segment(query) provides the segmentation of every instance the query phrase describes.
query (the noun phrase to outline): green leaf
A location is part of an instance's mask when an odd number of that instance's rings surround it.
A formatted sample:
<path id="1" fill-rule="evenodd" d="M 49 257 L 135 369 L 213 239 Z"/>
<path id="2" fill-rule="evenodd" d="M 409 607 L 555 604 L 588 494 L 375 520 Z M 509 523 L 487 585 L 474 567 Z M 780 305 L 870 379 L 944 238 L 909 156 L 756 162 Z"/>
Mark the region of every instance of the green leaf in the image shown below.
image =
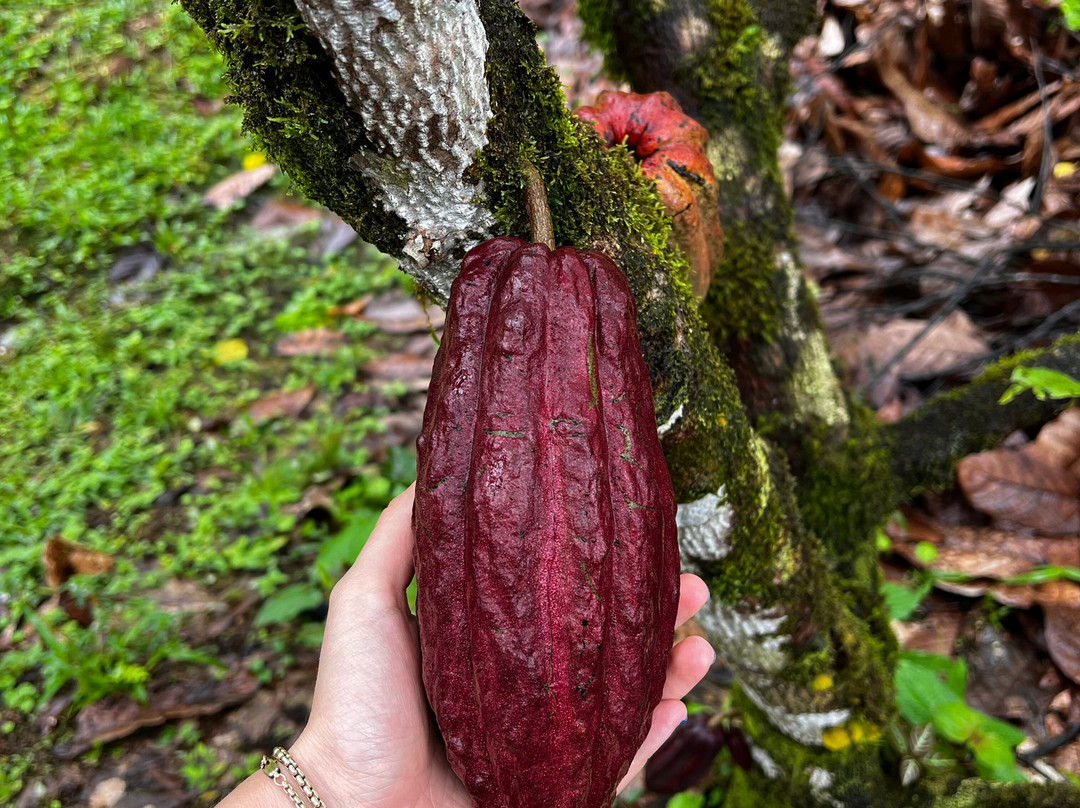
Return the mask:
<path id="1" fill-rule="evenodd" d="M 983 716 L 959 700 L 952 703 L 942 705 L 936 712 L 933 718 L 933 725 L 938 734 L 949 740 L 960 743 L 967 741 L 978 729 L 982 723 Z"/>
<path id="2" fill-rule="evenodd" d="M 1080 397 L 1080 382 L 1065 374 L 1045 368 L 1016 367 L 1010 377 L 1010 385 L 1003 394 L 998 403 L 1005 404 L 1029 389 L 1038 400 L 1054 399 L 1067 399 Z M 1078 21 L 1080 23 L 1080 0 L 1074 0 L 1077 7 Z"/>
<path id="3" fill-rule="evenodd" d="M 974 755 L 977 769 L 980 776 L 1004 782 L 1022 782 L 1026 780 L 1017 767 L 1011 745 L 998 735 L 990 734 L 974 737 L 969 740 L 968 745 Z"/>
<path id="4" fill-rule="evenodd" d="M 955 703 L 960 700 L 956 693 L 946 685 L 935 671 L 922 666 L 902 656 L 898 661 L 895 677 L 897 705 L 902 716 L 911 724 L 919 724 L 932 723 L 937 712 L 946 705 Z"/>
<path id="5" fill-rule="evenodd" d="M 1066 27 L 1072 31 L 1076 31 L 1080 30 L 1080 0 L 1061 0 L 1061 9 L 1063 14 Z"/>
<path id="6" fill-rule="evenodd" d="M 881 585 L 881 590 L 889 619 L 904 621 L 908 619 L 929 592 L 933 585 L 932 581 L 925 581 L 916 588 L 912 589 L 896 583 L 886 582 Z"/>
<path id="7" fill-rule="evenodd" d="M 938 556 L 938 549 L 932 542 L 923 541 L 916 544 L 914 551 L 915 556 L 918 561 L 923 564 L 929 564 L 935 561 Z"/>
<path id="8" fill-rule="evenodd" d="M 985 734 L 992 734 L 997 736 L 1011 746 L 1015 746 L 1021 743 L 1026 737 L 1022 731 L 1013 725 L 1001 720 L 986 716 L 984 716 L 979 728 L 979 732 Z"/>
<path id="9" fill-rule="evenodd" d="M 323 601 L 323 594 L 320 589 L 310 583 L 298 583 L 286 587 L 270 596 L 262 605 L 254 620 L 254 625 L 258 626 L 278 624 L 291 620 L 301 613 L 318 605 Z"/>
<path id="10" fill-rule="evenodd" d="M 667 803 L 667 808 L 703 808 L 705 800 L 703 795 L 690 792 L 682 792 L 672 796 Z"/>
<path id="11" fill-rule="evenodd" d="M 321 583 L 328 588 L 341 576 L 345 567 L 353 564 L 365 544 L 377 522 L 380 514 L 373 509 L 361 507 L 355 510 L 341 531 L 323 543 L 320 548 L 316 560 L 316 565 Z"/>

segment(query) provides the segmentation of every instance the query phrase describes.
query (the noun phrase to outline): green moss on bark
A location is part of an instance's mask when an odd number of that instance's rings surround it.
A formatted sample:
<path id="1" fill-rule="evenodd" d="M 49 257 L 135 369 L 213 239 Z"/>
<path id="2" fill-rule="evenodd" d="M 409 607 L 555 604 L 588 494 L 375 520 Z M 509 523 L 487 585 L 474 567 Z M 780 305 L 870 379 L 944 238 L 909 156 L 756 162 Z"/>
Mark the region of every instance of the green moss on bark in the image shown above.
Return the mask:
<path id="1" fill-rule="evenodd" d="M 953 484 L 953 469 L 955 462 L 965 455 L 994 448 L 1009 434 L 1017 429 L 1037 426 L 1047 421 L 1069 403 L 1061 401 L 1037 401 L 1027 392 L 1004 406 L 998 403 L 1009 382 L 1012 371 L 1017 366 L 1046 367 L 1080 379 L 1080 335 L 1073 335 L 1060 340 L 1048 349 L 1013 355 L 991 366 L 969 385 L 933 398 L 906 418 L 883 429 L 891 444 L 893 473 L 903 494 L 914 495 L 924 490 L 948 487 Z"/>
<path id="2" fill-rule="evenodd" d="M 670 225 L 652 182 L 645 178 L 624 149 L 603 150 L 595 133 L 567 110 L 557 74 L 547 64 L 535 40 L 535 28 L 514 4 L 493 0 L 480 0 L 479 5 L 489 44 L 487 76 L 494 116 L 488 126 L 489 141 L 476 165 L 491 200 L 491 208 L 509 234 L 529 237 L 522 199 L 524 159 L 535 165 L 545 182 L 558 244 L 602 251 L 617 262 L 627 276 L 638 303 L 639 328 L 660 414 L 670 414 L 686 397 L 690 364 L 685 358 L 686 343 L 678 336 L 694 303 L 686 279 L 686 263 L 669 239 Z"/>
<path id="3" fill-rule="evenodd" d="M 734 341 L 758 340 L 770 342 L 776 339 L 780 330 L 780 301 L 784 292 L 776 286 L 780 279 L 772 270 L 775 245 L 772 233 L 759 233 L 742 220 L 735 220 L 725 224 L 725 244 L 721 262 L 714 276 L 701 311 L 716 344 L 727 347 Z"/>
<path id="4" fill-rule="evenodd" d="M 773 729 L 764 715 L 742 691 L 733 691 L 735 705 L 740 711 L 745 731 L 782 772 L 780 778 L 772 779 L 756 766 L 751 772 L 735 772 L 724 804 L 726 808 L 817 808 L 829 802 L 821 797 L 827 795 L 847 808 L 869 808 L 900 804 L 900 789 L 885 776 L 881 759 L 880 725 L 875 725 L 856 716 L 840 729 L 848 739 L 843 747 L 832 752 L 822 747 L 811 748 L 791 740 Z M 829 785 L 825 788 L 815 771 L 831 774 Z"/>
<path id="5" fill-rule="evenodd" d="M 331 62 L 318 40 L 308 32 L 292 0 L 180 0 L 181 7 L 194 18 L 226 61 L 225 77 L 235 92 L 229 101 L 243 105 L 244 127 L 304 195 L 331 208 L 366 239 L 390 255 L 399 255 L 406 227 L 401 218 L 382 209 L 370 185 L 348 159 L 359 150 L 370 148 L 360 116 L 350 109 L 335 82 Z"/>

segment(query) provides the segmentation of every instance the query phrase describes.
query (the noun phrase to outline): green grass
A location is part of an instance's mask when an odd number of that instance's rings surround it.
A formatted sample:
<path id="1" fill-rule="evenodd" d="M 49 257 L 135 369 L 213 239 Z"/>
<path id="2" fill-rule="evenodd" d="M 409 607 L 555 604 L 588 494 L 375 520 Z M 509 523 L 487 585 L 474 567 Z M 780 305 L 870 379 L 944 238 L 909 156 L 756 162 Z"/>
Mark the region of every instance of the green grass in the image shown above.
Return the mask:
<path id="1" fill-rule="evenodd" d="M 224 176 L 239 163 L 247 147 L 236 108 L 205 117 L 196 111 L 197 99 L 218 100 L 227 94 L 218 57 L 209 50 L 200 31 L 177 7 L 159 0 L 101 0 L 84 4 L 59 0 L 8 0 L 0 6 L 0 318 L 25 315 L 25 306 L 44 290 L 69 284 L 106 267 L 118 247 L 149 239 L 167 254 L 176 247 L 176 229 L 185 221 L 206 219 L 197 202 L 207 183 Z"/>
<path id="2" fill-rule="evenodd" d="M 402 449 L 375 465 L 363 441 L 381 428 L 380 412 L 338 406 L 342 394 L 357 389 L 356 367 L 376 350 L 366 325 L 331 321 L 329 307 L 404 281 L 391 262 L 361 244 L 329 259 L 312 259 L 317 223 L 286 237 L 271 237 L 247 226 L 243 208 L 219 214 L 199 202 L 209 185 L 237 170 L 250 148 L 234 108 L 204 116 L 194 100 L 224 97 L 219 59 L 179 9 L 155 0 L 95 0 L 85 4 L 15 0 L 0 6 L 0 354 L 0 635 L 14 644 L 0 656 L 0 803 L 14 802 L 23 781 L 47 756 L 47 747 L 68 732 L 77 709 L 113 694 L 145 699 L 153 682 L 187 664 L 210 665 L 222 649 L 210 639 L 194 647 L 180 635 L 184 621 L 158 608 L 154 593 L 172 578 L 189 579 L 231 605 L 254 593 L 264 605 L 250 643 L 274 643 L 277 667 L 289 663 L 288 649 L 319 641 L 317 628 L 297 617 L 326 591 L 362 545 L 379 509 L 413 478 L 413 459 Z M 50 538 L 62 538 L 112 555 L 116 566 L 104 575 L 76 575 L 62 586 L 66 602 L 90 608 L 91 622 L 83 627 L 51 603 L 41 551 Z M 275 357 L 272 345 L 288 331 L 331 324 L 347 332 L 348 344 L 329 357 Z M 265 392 L 309 386 L 319 391 L 304 416 L 253 424 L 243 410 Z M 145 284 L 110 285 L 106 271 L 125 246 L 152 243 L 163 257 L 162 270 Z M 20 734 L 19 723 L 60 695 L 73 699 L 48 745 Z M 302 519 L 288 511 L 311 485 L 327 485 L 334 517 L 329 523 Z M 222 774 L 195 745 L 183 760 L 185 779 L 205 784 Z M 247 357 L 224 363 L 215 347 L 225 340 L 243 340 Z M 279 194 L 288 184 L 280 176 L 263 195 Z M 263 665 L 260 678 L 282 672 Z"/>

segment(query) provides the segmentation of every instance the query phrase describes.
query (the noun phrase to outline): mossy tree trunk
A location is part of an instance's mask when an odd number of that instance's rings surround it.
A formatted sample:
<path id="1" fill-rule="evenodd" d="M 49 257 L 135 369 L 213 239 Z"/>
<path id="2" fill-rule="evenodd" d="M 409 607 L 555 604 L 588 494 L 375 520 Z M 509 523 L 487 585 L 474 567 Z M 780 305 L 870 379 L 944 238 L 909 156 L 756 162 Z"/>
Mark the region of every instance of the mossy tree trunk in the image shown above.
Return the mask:
<path id="1" fill-rule="evenodd" d="M 714 596 L 700 617 L 715 646 L 736 675 L 758 769 L 734 783 L 729 804 L 836 805 L 932 804 L 935 796 L 925 788 L 902 790 L 877 738 L 892 716 L 893 643 L 878 606 L 870 531 L 914 480 L 898 478 L 889 441 L 863 413 L 851 407 L 832 371 L 813 302 L 800 277 L 776 163 L 788 51 L 814 14 L 808 3 L 789 0 L 783 7 L 734 0 L 583 3 L 592 31 L 631 65 L 642 54 L 663 59 L 655 80 L 676 94 L 713 132 L 711 155 L 724 190 L 727 255 L 701 312 L 688 290 L 683 259 L 668 244 L 669 226 L 655 192 L 623 149 L 603 151 L 592 132 L 567 113 L 559 84 L 536 45 L 533 28 L 510 0 L 383 0 L 367 3 L 294 0 L 180 0 L 224 56 L 248 129 L 305 194 L 335 210 L 365 238 L 398 259 L 428 296 L 443 302 L 461 256 L 470 246 L 497 233 L 527 237 L 522 198 L 525 162 L 537 167 L 547 186 L 557 243 L 604 251 L 625 270 L 637 300 L 643 349 L 650 367 L 664 446 L 680 506 L 680 538 L 685 565 L 706 577 Z M 665 36 L 655 55 L 625 37 L 631 23 Z"/>

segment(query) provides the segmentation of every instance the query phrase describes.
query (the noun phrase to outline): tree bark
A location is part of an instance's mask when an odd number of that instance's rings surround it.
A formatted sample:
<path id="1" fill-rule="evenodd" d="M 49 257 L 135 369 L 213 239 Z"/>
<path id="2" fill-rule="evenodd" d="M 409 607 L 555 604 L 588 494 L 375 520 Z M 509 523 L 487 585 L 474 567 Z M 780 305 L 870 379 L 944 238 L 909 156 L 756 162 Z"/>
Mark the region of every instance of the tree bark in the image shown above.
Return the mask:
<path id="1" fill-rule="evenodd" d="M 850 407 L 830 367 L 815 308 L 800 277 L 775 158 L 789 49 L 808 18 L 807 4 L 793 0 L 785 9 L 733 0 L 669 2 L 681 24 L 664 26 L 681 50 L 658 74 L 680 78 L 689 64 L 698 82 L 683 100 L 714 128 L 713 159 L 725 189 L 730 276 L 714 283 L 702 317 L 686 285 L 673 280 L 687 268 L 668 240 L 670 227 L 655 192 L 623 149 L 602 150 L 593 132 L 568 113 L 556 75 L 545 65 L 530 24 L 510 0 L 297 0 L 182 0 L 226 59 L 228 76 L 245 111 L 245 125 L 303 192 L 339 213 L 363 237 L 397 258 L 430 297 L 443 302 L 464 251 L 494 233 L 528 237 L 522 195 L 526 162 L 536 167 L 546 184 L 556 243 L 604 251 L 624 269 L 638 304 L 641 343 L 650 369 L 663 443 L 679 503 L 680 542 L 685 565 L 705 576 L 713 595 L 700 620 L 740 683 L 745 724 L 753 739 L 757 774 L 736 778 L 728 803 L 792 805 L 930 804 L 930 791 L 902 790 L 877 738 L 892 719 L 892 642 L 876 602 L 876 566 L 865 567 L 869 529 L 897 497 L 885 439 L 860 427 L 866 415 Z M 850 518 L 840 495 L 816 511 L 805 505 L 832 472 L 865 481 L 869 456 L 886 479 L 872 503 Z M 666 5 L 642 1 L 605 7 L 613 16 Z M 826 529 L 835 518 L 849 519 L 842 542 Z M 824 736 L 847 738 L 842 751 L 826 751 Z M 835 573 L 835 559 L 857 573 L 849 583 Z M 760 141 L 749 132 L 747 115 L 759 115 Z M 733 79 L 717 69 L 726 65 L 742 69 Z"/>

